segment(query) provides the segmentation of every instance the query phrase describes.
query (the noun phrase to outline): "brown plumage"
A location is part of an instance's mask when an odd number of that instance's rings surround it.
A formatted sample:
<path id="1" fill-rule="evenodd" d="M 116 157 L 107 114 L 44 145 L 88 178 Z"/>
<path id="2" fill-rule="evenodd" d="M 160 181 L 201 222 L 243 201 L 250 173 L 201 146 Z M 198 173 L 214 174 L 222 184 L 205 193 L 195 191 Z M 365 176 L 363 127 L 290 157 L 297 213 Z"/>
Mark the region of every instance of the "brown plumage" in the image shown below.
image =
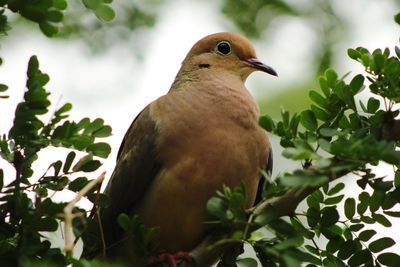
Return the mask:
<path id="1" fill-rule="evenodd" d="M 234 33 L 218 33 L 206 37 L 197 42 L 189 52 L 168 93 L 149 104 L 136 118 L 127 132 L 119 150 L 116 167 L 105 192 L 111 198 L 111 206 L 100 211 L 106 244 L 110 248 L 106 250 L 106 258 L 130 258 L 121 246 L 115 246 L 123 237 L 122 231 L 118 229 L 116 218 L 122 212 L 130 214 L 138 214 L 145 226 L 159 228 L 155 239 L 160 248 L 168 252 L 189 251 L 197 245 L 208 231 L 204 222 L 211 218 L 206 209 L 206 201 L 225 185 L 235 187 L 243 182 L 246 188 L 248 207 L 254 204 L 260 179 L 260 170 L 273 165 L 270 156 L 270 147 L 266 133 L 258 124 L 259 111 L 255 101 L 243 84 L 249 74 L 256 70 L 260 70 L 276 76 L 275 71 L 257 60 L 254 48 L 246 38 Z M 86 248 L 84 254 L 89 255 L 90 248 Z"/>

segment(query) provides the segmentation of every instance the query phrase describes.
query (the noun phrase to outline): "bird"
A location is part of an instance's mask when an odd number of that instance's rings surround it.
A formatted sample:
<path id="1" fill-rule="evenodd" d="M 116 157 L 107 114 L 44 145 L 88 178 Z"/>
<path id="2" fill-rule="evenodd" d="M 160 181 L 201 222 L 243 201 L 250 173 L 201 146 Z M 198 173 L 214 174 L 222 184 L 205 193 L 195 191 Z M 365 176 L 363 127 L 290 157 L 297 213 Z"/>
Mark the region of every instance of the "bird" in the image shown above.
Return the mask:
<path id="1" fill-rule="evenodd" d="M 172 254 L 182 251 L 190 251 L 205 238 L 209 230 L 206 222 L 212 218 L 206 208 L 207 201 L 225 186 L 232 188 L 243 184 L 246 192 L 246 208 L 252 207 L 260 198 L 261 190 L 261 170 L 272 170 L 272 151 L 267 132 L 258 123 L 260 113 L 257 103 L 245 86 L 245 82 L 249 75 L 255 71 L 261 71 L 277 77 L 276 70 L 258 60 L 254 47 L 247 38 L 237 33 L 229 32 L 219 32 L 200 39 L 190 50 L 184 60 L 168 92 L 149 104 L 136 116 L 125 135 L 118 152 L 116 165 L 104 192 L 110 199 L 110 206 L 100 209 L 100 221 L 106 246 L 103 250 L 104 258 L 129 261 L 133 252 L 120 247 L 125 234 L 118 225 L 117 218 L 120 213 L 137 216 L 146 227 L 157 229 L 152 239 L 162 251 Z M 89 255 L 94 253 L 86 246 L 84 254 Z"/>

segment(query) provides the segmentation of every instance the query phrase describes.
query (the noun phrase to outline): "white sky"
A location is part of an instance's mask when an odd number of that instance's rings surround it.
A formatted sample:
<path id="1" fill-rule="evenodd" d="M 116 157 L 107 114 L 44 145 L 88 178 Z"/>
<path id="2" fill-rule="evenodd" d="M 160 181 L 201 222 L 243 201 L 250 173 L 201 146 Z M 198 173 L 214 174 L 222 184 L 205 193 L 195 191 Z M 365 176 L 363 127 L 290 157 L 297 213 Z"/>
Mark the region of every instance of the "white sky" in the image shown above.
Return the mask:
<path id="1" fill-rule="evenodd" d="M 100 117 L 113 127 L 113 136 L 108 140 L 113 148 L 111 155 L 101 170 L 107 170 L 110 175 L 115 162 L 115 156 L 124 133 L 137 113 L 152 100 L 167 92 L 184 57 L 194 43 L 205 35 L 220 31 L 235 31 L 233 25 L 219 15 L 218 5 L 211 1 L 180 1 L 171 1 L 161 14 L 155 27 L 148 32 L 142 62 L 138 59 L 129 42 L 116 45 L 103 53 L 94 56 L 87 52 L 87 48 L 79 41 L 68 42 L 49 39 L 40 34 L 38 28 L 33 32 L 22 31 L 18 29 L 10 32 L 10 36 L 0 38 L 0 50 L 4 63 L 0 68 L 0 83 L 8 84 L 11 98 L 7 100 L 0 100 L 0 134 L 7 133 L 11 125 L 16 104 L 21 100 L 24 90 L 26 66 L 30 55 L 38 55 L 42 71 L 50 74 L 51 80 L 46 88 L 52 93 L 53 102 L 71 102 L 73 106 L 71 117 L 77 119 L 84 117 L 96 118 Z M 275 68 L 279 74 L 279 79 L 257 73 L 251 76 L 246 86 L 257 96 L 262 94 L 258 89 L 273 88 L 269 94 L 293 82 L 298 82 L 310 77 L 311 69 L 310 60 L 315 39 L 311 30 L 300 20 L 293 18 L 284 18 L 273 22 L 274 29 L 270 31 L 271 36 L 267 36 L 254 43 L 260 59 Z M 350 36 L 337 45 L 338 53 L 345 55 L 348 47 L 363 46 L 372 49 L 378 47 L 392 47 L 397 44 L 400 28 L 392 21 L 397 9 L 387 1 L 357 0 L 350 1 L 339 0 L 335 2 L 339 14 L 351 24 Z M 51 161 L 64 158 L 65 153 L 57 149 L 49 149 L 35 166 L 38 171 L 37 175 L 41 175 Z M 351 71 L 360 71 L 360 67 L 349 59 L 335 63 L 342 74 Z M 276 172 L 280 172 L 288 163 L 281 160 L 278 147 L 275 151 Z M 1 166 L 5 168 L 6 176 L 10 177 L 13 171 L 0 159 Z M 72 195 L 64 195 L 60 198 L 70 198 Z"/>

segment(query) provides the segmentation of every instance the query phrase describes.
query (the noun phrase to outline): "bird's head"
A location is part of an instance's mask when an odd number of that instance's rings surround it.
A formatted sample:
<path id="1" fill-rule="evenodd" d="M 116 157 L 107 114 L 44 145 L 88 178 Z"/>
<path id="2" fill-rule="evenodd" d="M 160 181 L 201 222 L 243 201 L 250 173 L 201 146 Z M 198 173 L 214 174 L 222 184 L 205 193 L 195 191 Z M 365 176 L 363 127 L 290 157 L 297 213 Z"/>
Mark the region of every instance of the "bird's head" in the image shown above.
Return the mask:
<path id="1" fill-rule="evenodd" d="M 230 71 L 240 76 L 244 82 L 252 72 L 259 70 L 275 76 L 278 76 L 274 69 L 257 59 L 255 50 L 249 40 L 239 34 L 228 32 L 222 32 L 206 36 L 197 42 L 191 49 L 182 64 L 182 68 L 190 71 L 194 71 L 198 69 L 208 69 L 216 71 L 219 70 Z"/>

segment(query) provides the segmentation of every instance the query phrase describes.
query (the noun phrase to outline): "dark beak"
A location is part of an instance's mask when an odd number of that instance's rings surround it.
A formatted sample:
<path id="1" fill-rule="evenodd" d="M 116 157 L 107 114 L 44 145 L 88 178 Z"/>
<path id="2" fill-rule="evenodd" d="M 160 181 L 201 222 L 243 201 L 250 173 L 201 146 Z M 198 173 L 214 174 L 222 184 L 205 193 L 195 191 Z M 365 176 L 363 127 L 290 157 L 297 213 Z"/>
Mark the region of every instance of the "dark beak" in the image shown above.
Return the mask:
<path id="1" fill-rule="evenodd" d="M 259 70 L 267 73 L 274 76 L 278 76 L 277 72 L 271 67 L 266 65 L 260 61 L 256 58 L 248 58 L 250 59 L 245 59 L 245 61 L 255 68 Z"/>

